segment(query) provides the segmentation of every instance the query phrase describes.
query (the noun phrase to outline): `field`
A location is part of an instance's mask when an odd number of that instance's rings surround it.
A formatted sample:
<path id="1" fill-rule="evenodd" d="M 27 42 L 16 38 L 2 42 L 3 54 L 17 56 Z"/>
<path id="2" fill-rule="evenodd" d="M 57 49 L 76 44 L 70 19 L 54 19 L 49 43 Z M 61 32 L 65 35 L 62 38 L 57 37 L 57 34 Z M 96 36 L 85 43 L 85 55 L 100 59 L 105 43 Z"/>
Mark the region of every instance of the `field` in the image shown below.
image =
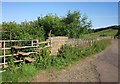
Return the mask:
<path id="1" fill-rule="evenodd" d="M 115 36 L 117 34 L 118 30 L 110 29 L 106 29 L 108 30 L 104 30 L 102 31 L 89 34 L 85 34 L 81 35 L 81 38 L 94 38 L 102 36 Z"/>

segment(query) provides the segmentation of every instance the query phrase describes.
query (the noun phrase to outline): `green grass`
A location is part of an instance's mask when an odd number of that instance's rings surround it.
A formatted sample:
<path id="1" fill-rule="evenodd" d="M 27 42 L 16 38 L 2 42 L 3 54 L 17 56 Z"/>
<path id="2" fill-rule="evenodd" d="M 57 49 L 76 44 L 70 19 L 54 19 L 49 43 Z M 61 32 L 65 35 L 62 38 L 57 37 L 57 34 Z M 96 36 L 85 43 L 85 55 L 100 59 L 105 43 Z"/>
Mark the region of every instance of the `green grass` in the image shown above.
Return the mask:
<path id="1" fill-rule="evenodd" d="M 99 35 L 111 36 L 115 36 L 117 34 L 118 30 L 108 29 L 109 30 L 105 30 L 98 32 L 89 34 L 85 34 L 81 35 L 81 38 L 95 38 L 101 36 Z"/>
<path id="2" fill-rule="evenodd" d="M 73 63 L 74 63 L 79 60 L 87 57 L 97 53 L 103 50 L 110 44 L 110 40 L 101 40 L 103 41 L 99 41 L 95 42 L 92 46 L 80 46 L 76 47 L 70 46 L 65 45 L 60 51 L 60 54 L 57 56 L 49 56 L 49 49 L 41 50 L 40 49 L 39 54 L 40 55 L 36 56 L 36 62 L 35 62 L 31 64 L 27 64 L 23 63 L 19 64 L 20 69 L 16 68 L 19 66 L 17 66 L 12 63 L 11 62 L 12 66 L 8 68 L 7 67 L 7 71 L 2 73 L 2 80 L 6 82 L 11 81 L 15 82 L 22 81 L 28 81 L 29 79 L 30 78 L 37 74 L 40 70 L 44 70 L 47 69 L 45 70 L 52 68 L 60 70 L 61 69 Z"/>
<path id="3" fill-rule="evenodd" d="M 80 46 L 76 47 L 68 46 L 64 46 L 62 50 L 60 52 L 62 53 L 58 56 L 60 57 L 56 60 L 59 62 L 55 63 L 57 65 L 54 65 L 58 68 L 61 68 L 68 65 L 72 63 L 74 63 L 74 62 L 87 57 L 102 51 L 110 44 L 110 40 L 103 40 L 101 41 L 96 42 L 91 46 Z"/>
<path id="4" fill-rule="evenodd" d="M 15 67 L 14 70 L 10 71 L 12 70 L 8 70 L 2 73 L 2 81 L 5 82 L 11 82 L 9 81 L 14 82 L 22 81 L 26 81 L 30 78 L 28 77 L 31 77 L 36 73 L 39 71 L 37 69 L 34 65 L 30 64 L 21 64 L 23 65 L 19 68 Z"/>

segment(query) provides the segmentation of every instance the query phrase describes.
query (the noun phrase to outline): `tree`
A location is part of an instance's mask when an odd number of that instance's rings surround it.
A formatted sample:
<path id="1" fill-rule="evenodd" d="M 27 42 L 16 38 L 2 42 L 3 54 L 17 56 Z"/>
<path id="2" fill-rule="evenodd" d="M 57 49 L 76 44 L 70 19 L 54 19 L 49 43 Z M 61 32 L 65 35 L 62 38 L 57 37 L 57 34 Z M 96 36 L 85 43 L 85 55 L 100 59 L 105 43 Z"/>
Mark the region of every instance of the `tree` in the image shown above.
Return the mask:
<path id="1" fill-rule="evenodd" d="M 80 34 L 87 33 L 88 33 L 88 28 L 89 30 L 92 26 L 92 22 L 91 21 L 87 22 L 88 17 L 84 15 L 82 18 L 81 15 L 79 11 L 74 11 L 72 14 L 69 10 L 66 18 L 65 16 L 62 21 L 63 23 L 64 21 L 65 29 L 66 32 L 68 37 L 73 38 L 79 38 L 80 36 Z"/>
<path id="2" fill-rule="evenodd" d="M 55 14 L 56 15 L 50 14 L 45 15 L 47 16 L 42 17 L 38 17 L 37 20 L 33 21 L 29 21 L 25 20 L 24 22 L 21 22 L 21 24 L 17 24 L 15 21 L 11 22 L 4 22 L 2 23 L 2 27 L 4 30 L 11 31 L 12 33 L 12 39 L 19 39 L 17 40 L 21 39 L 25 40 L 38 39 L 41 41 L 47 39 L 49 35 L 50 31 L 51 31 L 52 36 L 68 36 L 70 38 L 80 38 L 81 33 L 82 34 L 89 33 L 93 30 L 90 29 L 92 25 L 92 22 L 90 21 L 88 21 L 88 17 L 85 15 L 82 17 L 79 11 L 73 11 L 75 12 L 68 11 L 67 15 L 63 17 L 59 17 Z M 5 38 L 9 39 L 9 35 L 5 34 L 3 34 L 4 38 Z"/>

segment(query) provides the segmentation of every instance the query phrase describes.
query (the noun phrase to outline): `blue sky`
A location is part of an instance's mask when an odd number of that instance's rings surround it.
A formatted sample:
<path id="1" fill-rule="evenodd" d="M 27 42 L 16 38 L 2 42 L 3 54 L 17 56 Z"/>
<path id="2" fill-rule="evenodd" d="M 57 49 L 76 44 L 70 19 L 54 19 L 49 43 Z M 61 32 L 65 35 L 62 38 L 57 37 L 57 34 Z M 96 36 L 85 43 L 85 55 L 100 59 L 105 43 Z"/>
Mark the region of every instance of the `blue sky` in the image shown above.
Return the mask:
<path id="1" fill-rule="evenodd" d="M 26 20 L 30 21 L 31 20 L 36 20 L 38 16 L 44 15 L 43 16 L 49 13 L 57 14 L 59 16 L 65 16 L 67 14 L 68 10 L 75 11 L 73 10 L 77 10 L 81 12 L 83 16 L 85 14 L 87 15 L 89 20 L 92 20 L 93 28 L 97 28 L 111 25 L 118 24 L 118 3 L 116 2 L 2 2 L 2 21 L 7 21 L 5 22 L 14 21 L 18 23 L 22 22 Z"/>

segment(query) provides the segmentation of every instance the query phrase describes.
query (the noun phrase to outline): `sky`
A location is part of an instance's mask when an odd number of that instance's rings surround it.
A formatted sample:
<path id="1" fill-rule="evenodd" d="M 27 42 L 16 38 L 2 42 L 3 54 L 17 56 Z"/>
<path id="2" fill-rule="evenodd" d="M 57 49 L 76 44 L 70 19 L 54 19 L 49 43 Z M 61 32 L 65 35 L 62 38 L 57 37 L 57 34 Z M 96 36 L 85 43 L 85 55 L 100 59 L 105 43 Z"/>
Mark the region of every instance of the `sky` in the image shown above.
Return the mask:
<path id="1" fill-rule="evenodd" d="M 0 0 L 3 2 L 119 2 L 119 0 Z"/>
<path id="2" fill-rule="evenodd" d="M 49 13 L 56 14 L 59 16 L 66 16 L 66 15 L 69 9 L 72 13 L 75 10 L 80 11 L 83 16 L 84 14 L 88 16 L 88 20 L 92 20 L 92 24 L 94 29 L 102 27 L 105 27 L 118 24 L 118 3 L 116 2 L 2 2 L 2 15 L 1 14 L 0 16 L 2 16 L 2 21 L 4 22 L 5 21 L 7 22 L 14 21 L 18 23 L 20 23 L 26 20 L 28 21 L 32 21 L 37 19 L 38 16 L 44 16 Z"/>

